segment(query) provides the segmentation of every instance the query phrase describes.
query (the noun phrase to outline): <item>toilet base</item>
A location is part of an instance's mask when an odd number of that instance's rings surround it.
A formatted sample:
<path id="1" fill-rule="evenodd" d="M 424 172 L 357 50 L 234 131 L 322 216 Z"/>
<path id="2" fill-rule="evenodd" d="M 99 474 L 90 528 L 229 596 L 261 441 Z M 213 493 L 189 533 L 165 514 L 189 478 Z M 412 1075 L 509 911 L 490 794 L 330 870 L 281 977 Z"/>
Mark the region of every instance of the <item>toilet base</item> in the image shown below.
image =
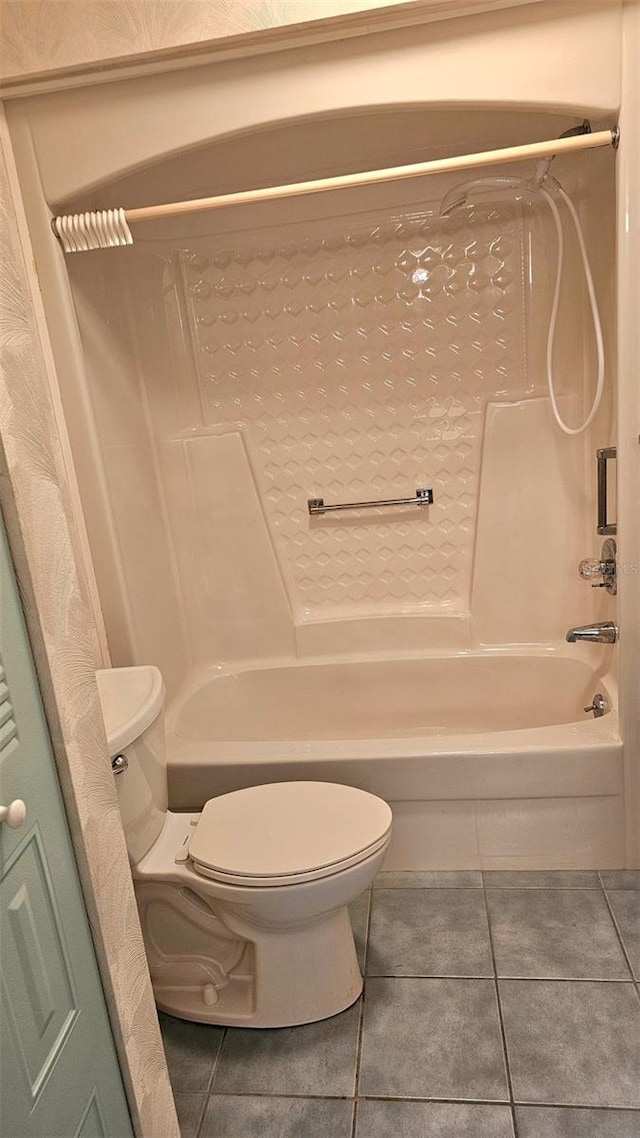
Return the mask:
<path id="1" fill-rule="evenodd" d="M 179 1018 L 218 1025 L 269 1028 L 296 1026 L 332 1017 L 355 1003 L 363 988 L 347 906 L 368 889 L 385 856 L 388 841 L 363 860 L 318 879 L 282 885 L 246 886 L 226 883 L 197 873 L 188 861 L 175 861 L 175 850 L 182 847 L 190 819 L 169 814 L 163 835 L 143 862 L 134 867 L 134 883 L 153 988 L 158 1008 Z"/>
<path id="2" fill-rule="evenodd" d="M 184 959 L 176 957 L 160 959 L 156 946 L 149 959 L 156 1003 L 161 1010 L 179 1018 L 220 1025 L 265 1028 L 297 1026 L 331 1017 L 352 1005 L 361 994 L 363 983 L 356 956 L 354 941 L 347 908 L 343 907 L 299 928 L 278 929 L 252 926 L 235 913 L 218 912 L 228 932 L 237 934 L 238 961 L 226 972 L 213 966 L 211 961 L 192 962 L 186 971 Z"/>

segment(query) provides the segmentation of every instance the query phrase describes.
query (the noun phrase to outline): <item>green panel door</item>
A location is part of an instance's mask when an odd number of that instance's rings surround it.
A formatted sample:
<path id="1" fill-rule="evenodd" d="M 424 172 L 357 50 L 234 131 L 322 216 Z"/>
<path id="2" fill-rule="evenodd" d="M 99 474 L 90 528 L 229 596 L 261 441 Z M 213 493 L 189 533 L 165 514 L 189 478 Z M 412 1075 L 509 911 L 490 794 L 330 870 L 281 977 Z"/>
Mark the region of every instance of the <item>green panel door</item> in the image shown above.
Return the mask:
<path id="1" fill-rule="evenodd" d="M 0 824 L 0 937 L 2 1022 L 0 1040 L 0 1138 L 132 1138 L 133 1133 L 91 939 L 36 676 L 4 530 L 0 520 L 0 804 L 12 809 Z M 16 828 L 9 823 L 21 821 L 21 799 L 26 805 L 26 817 Z"/>

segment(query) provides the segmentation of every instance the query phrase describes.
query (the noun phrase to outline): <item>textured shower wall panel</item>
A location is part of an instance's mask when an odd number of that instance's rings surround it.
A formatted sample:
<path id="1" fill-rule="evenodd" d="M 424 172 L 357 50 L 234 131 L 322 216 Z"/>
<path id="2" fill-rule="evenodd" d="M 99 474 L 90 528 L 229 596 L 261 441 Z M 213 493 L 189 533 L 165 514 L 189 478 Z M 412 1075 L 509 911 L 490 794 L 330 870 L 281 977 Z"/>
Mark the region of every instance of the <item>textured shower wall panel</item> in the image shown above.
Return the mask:
<path id="1" fill-rule="evenodd" d="M 571 626 L 592 618 L 593 593 L 579 577 L 576 569 L 584 548 L 589 548 L 589 480 L 585 472 L 583 439 L 566 437 L 555 427 L 548 398 L 487 406 L 485 440 L 474 572 L 473 597 L 474 631 L 479 644 L 552 643 Z M 573 420 L 578 420 L 577 400 L 561 401 L 561 411 Z"/>
<path id="2" fill-rule="evenodd" d="M 197 616 L 191 627 L 196 659 L 235 659 L 239 657 L 280 656 L 292 657 L 295 653 L 292 617 L 242 439 L 238 431 L 223 435 L 194 437 L 182 443 L 189 480 L 192 514 L 192 544 L 190 549 L 196 570 L 191 579 L 195 586 L 191 600 Z"/>
<path id="3" fill-rule="evenodd" d="M 516 208 L 467 210 L 445 221 L 429 210 L 407 216 L 325 220 L 313 230 L 290 227 L 241 234 L 224 242 L 202 239 L 176 257 L 176 287 L 185 291 L 206 430 L 234 427 L 243 431 L 296 622 L 399 613 L 456 613 L 468 610 L 476 519 L 484 405 L 497 397 L 520 398 L 527 392 L 522 222 Z M 327 502 L 411 496 L 421 485 L 434 487 L 435 505 L 308 518 L 307 497 L 323 496 Z"/>
<path id="4" fill-rule="evenodd" d="M 113 666 L 123 666 L 138 661 L 160 666 L 169 694 L 176 692 L 189 662 L 177 579 L 173 571 L 163 498 L 143 389 L 143 374 L 136 342 L 137 324 L 131 317 L 132 305 L 126 302 L 128 283 L 118 260 L 77 258 L 70 267 L 87 372 L 82 391 L 73 385 L 73 373 L 60 369 L 61 387 L 74 448 L 74 455 Z M 137 295 L 146 296 L 151 283 L 136 264 Z M 155 377 L 157 369 L 150 366 L 149 373 Z"/>

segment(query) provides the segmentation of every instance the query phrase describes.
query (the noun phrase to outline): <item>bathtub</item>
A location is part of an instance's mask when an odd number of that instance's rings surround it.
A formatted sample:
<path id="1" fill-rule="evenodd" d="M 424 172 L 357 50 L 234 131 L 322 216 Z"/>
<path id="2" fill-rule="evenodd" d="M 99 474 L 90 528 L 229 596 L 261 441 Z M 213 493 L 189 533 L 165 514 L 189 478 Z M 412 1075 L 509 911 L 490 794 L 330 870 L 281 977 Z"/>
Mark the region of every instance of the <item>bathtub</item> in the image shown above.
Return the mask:
<path id="1" fill-rule="evenodd" d="M 390 869 L 523 868 L 612 868 L 623 864 L 623 774 L 614 680 L 591 662 L 560 652 L 525 653 L 488 651 L 447 656 L 357 661 L 310 661 L 254 667 L 206 669 L 192 675 L 166 714 L 170 804 L 173 810 L 197 810 L 209 797 L 261 782 L 301 779 L 336 781 L 367 789 L 389 801 L 394 812 L 394 835 L 385 867 Z M 598 720 L 584 712 L 597 690 L 604 693 L 610 710 Z"/>

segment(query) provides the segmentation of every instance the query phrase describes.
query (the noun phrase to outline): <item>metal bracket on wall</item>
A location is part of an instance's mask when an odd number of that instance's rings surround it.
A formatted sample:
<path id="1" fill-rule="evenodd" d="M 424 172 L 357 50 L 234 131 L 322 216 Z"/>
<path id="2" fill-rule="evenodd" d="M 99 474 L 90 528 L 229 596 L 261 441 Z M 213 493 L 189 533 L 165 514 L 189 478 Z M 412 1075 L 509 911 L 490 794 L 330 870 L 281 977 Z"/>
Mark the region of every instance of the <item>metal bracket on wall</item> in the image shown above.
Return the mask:
<path id="1" fill-rule="evenodd" d="M 608 470 L 607 463 L 609 459 L 615 459 L 617 455 L 616 447 L 598 448 L 597 453 L 597 534 L 603 536 L 612 536 L 617 534 L 617 524 L 608 520 Z"/>

